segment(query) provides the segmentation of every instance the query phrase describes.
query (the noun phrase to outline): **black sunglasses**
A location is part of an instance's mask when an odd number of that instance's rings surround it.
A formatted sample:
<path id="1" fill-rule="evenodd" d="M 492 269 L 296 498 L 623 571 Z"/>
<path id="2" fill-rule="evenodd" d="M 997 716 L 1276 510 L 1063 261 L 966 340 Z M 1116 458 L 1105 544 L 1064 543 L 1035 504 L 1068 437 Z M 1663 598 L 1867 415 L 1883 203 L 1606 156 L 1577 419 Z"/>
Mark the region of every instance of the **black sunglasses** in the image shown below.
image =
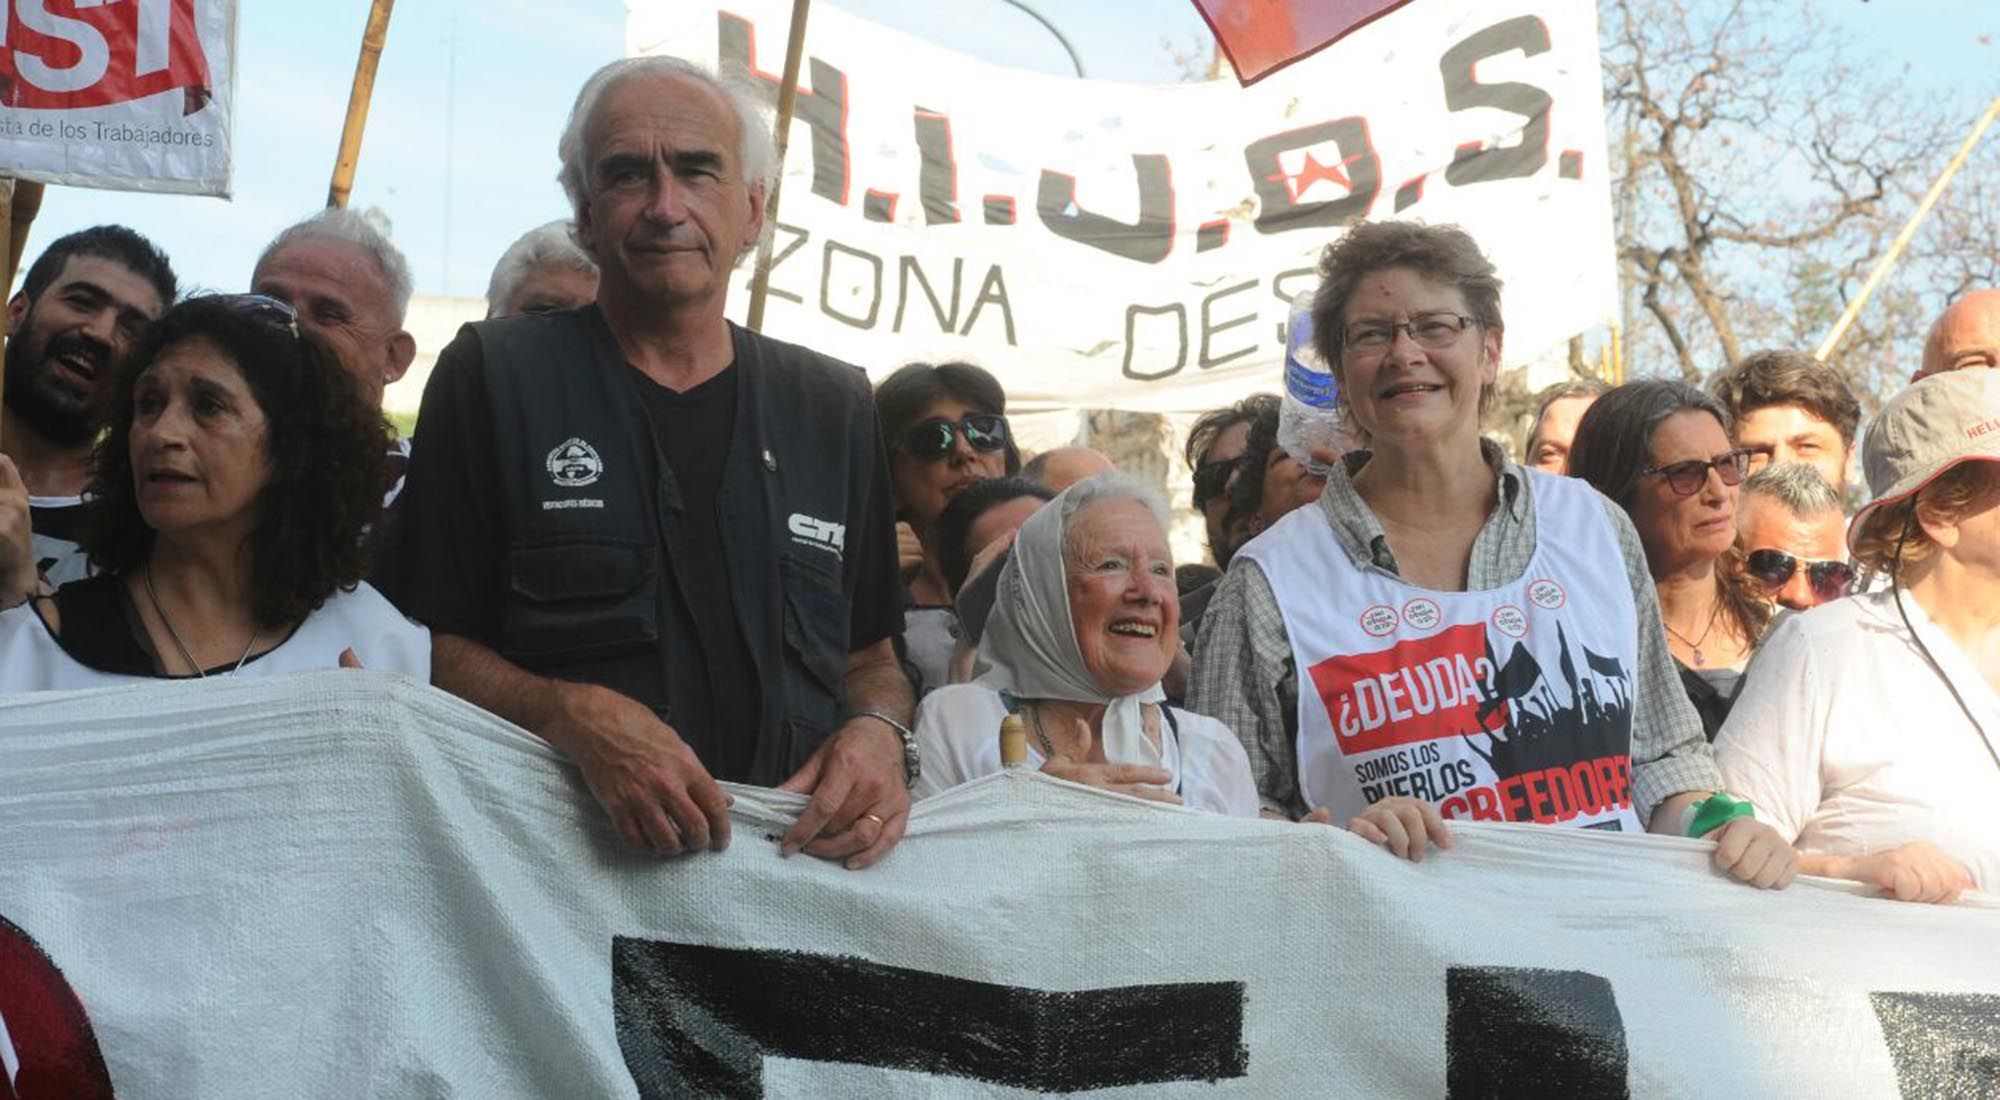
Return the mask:
<path id="1" fill-rule="evenodd" d="M 1717 455 L 1713 460 L 1694 459 L 1643 469 L 1640 474 L 1661 474 L 1674 494 L 1688 497 L 1701 490 L 1707 479 L 1708 471 L 1713 468 L 1726 486 L 1738 486 L 1747 474 L 1750 452 L 1742 447 Z"/>
<path id="2" fill-rule="evenodd" d="M 255 320 L 286 331 L 295 338 L 299 338 L 298 312 L 291 304 L 267 295 L 251 293 L 211 295 L 208 299 L 226 306 Z"/>
<path id="3" fill-rule="evenodd" d="M 1193 489 L 1193 503 L 1196 508 L 1201 508 L 1209 501 L 1221 495 L 1226 488 L 1229 476 L 1236 465 L 1235 459 L 1219 459 L 1204 462 L 1195 468 L 1192 475 Z"/>
<path id="4" fill-rule="evenodd" d="M 990 453 L 1004 449 L 1008 439 L 1008 426 L 1005 417 L 999 414 L 969 413 L 956 422 L 940 418 L 929 419 L 913 425 L 902 434 L 899 448 L 919 461 L 934 461 L 944 458 L 953 451 L 957 438 L 962 435 L 970 447 L 977 452 Z"/>
<path id="5" fill-rule="evenodd" d="M 1789 582 L 1801 564 L 1806 565 L 1810 586 L 1817 600 L 1824 602 L 1846 595 L 1854 577 L 1854 571 L 1847 562 L 1835 560 L 1804 561 L 1783 550 L 1766 548 L 1750 551 L 1746 558 L 1745 569 L 1747 574 L 1770 589 L 1777 589 Z"/>

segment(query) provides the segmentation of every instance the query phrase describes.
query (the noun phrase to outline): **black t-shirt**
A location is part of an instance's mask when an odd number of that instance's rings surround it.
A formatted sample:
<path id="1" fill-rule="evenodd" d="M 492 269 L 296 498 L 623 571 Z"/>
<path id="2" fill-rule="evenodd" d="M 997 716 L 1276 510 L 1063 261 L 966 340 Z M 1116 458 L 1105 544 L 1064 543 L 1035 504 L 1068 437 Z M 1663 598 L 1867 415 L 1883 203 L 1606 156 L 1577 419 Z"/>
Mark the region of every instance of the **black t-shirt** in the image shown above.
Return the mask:
<path id="1" fill-rule="evenodd" d="M 497 446 L 481 347 L 476 331 L 465 332 L 442 353 L 426 387 L 419 422 L 424 444 L 414 449 L 396 519 L 400 527 L 393 563 L 376 558 L 371 579 L 403 612 L 435 631 L 467 637 L 498 650 L 510 589 L 508 570 L 509 529 Z M 661 460 L 674 474 L 685 514 L 711 516 L 709 524 L 683 523 L 682 547 L 668 547 L 667 571 L 686 570 L 672 587 L 731 606 L 728 585 L 702 579 L 727 576 L 696 560 L 706 551 L 714 561 L 723 557 L 714 502 L 748 377 L 761 366 L 754 343 L 749 357 L 727 371 L 725 416 L 710 408 L 704 386 L 677 396 L 634 371 L 641 396 L 661 444 Z M 763 629 L 764 620 L 740 607 L 726 612 L 685 603 L 702 636 L 698 642 L 707 654 L 732 651 L 737 657 L 708 661 L 710 707 L 715 731 L 676 728 L 718 779 L 743 777 L 727 763 L 747 757 L 771 719 L 763 686 L 755 683 L 749 656 L 761 639 L 744 637 L 740 628 Z M 886 487 L 886 462 L 876 438 L 874 478 L 881 486 L 849 521 L 843 565 L 850 597 L 847 633 L 851 652 L 903 632 L 891 502 Z M 766 423 L 793 423 L 802 417 L 874 414 L 858 372 L 856 409 L 763 411 Z M 738 624 L 734 638 L 717 639 L 705 620 Z M 759 531 L 750 536 L 788 546 L 787 531 Z M 711 739 L 731 745 L 723 755 L 702 747 Z M 744 719 L 743 733 L 722 733 Z M 776 600 L 779 577 L 767 581 Z"/>
<path id="2" fill-rule="evenodd" d="M 730 585 L 729 564 L 722 537 L 716 502 L 737 417 L 738 369 L 733 365 L 685 392 L 675 392 L 639 374 L 638 387 L 663 460 L 679 491 L 684 520 L 676 526 L 680 543 L 672 548 L 672 569 L 696 630 L 706 666 L 716 735 L 692 746 L 701 758 L 719 761 L 714 770 L 725 775 L 741 775 L 749 766 L 756 739 L 724 732 L 757 729 L 759 702 L 754 662 L 745 642 Z"/>

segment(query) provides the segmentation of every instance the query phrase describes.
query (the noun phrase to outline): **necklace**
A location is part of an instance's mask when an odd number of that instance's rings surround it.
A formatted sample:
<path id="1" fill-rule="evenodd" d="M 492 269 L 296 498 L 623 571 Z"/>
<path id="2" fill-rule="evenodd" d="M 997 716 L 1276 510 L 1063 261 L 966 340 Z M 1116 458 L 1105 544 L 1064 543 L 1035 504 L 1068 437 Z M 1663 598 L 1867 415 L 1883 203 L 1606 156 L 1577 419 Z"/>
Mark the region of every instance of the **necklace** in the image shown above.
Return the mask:
<path id="1" fill-rule="evenodd" d="M 183 658 L 199 678 L 205 678 L 207 674 L 190 650 L 170 620 L 157 596 L 150 567 L 150 559 L 142 570 L 144 585 L 152 607 Z M 253 628 L 251 636 L 238 660 L 230 671 L 232 675 L 242 668 L 262 631 Z"/>
<path id="2" fill-rule="evenodd" d="M 1706 663 L 1704 655 L 1700 647 L 1701 643 L 1706 640 L 1715 625 L 1722 605 L 1719 597 L 1712 607 L 1708 621 L 1699 637 L 1691 640 L 1673 628 L 1666 620 L 1663 609 L 1662 616 L 1662 624 L 1670 634 L 1689 648 L 1692 661 L 1696 668 L 1704 667 Z"/>
<path id="3" fill-rule="evenodd" d="M 1029 714 L 1033 731 L 1046 759 L 1052 759 L 1057 755 L 1051 742 L 1044 731 L 1040 719 L 1040 705 L 1032 705 Z"/>

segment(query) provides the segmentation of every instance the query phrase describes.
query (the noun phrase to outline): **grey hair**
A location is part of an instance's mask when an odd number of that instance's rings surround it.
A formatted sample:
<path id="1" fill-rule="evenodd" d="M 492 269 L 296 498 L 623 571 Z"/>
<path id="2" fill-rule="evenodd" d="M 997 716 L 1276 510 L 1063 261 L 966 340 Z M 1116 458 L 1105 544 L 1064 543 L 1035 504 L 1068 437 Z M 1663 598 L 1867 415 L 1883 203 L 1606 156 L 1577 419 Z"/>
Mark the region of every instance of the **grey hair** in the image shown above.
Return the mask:
<path id="1" fill-rule="evenodd" d="M 614 85 L 630 77 L 667 76 L 691 78 L 715 90 L 731 108 L 739 127 L 739 169 L 751 190 L 762 189 L 768 196 L 777 168 L 776 143 L 765 117 L 766 108 L 756 90 L 733 79 L 722 79 L 694 62 L 672 56 L 654 55 L 621 59 L 605 65 L 590 76 L 579 91 L 557 146 L 560 165 L 558 180 L 572 206 L 573 216 L 579 223 L 590 196 L 587 166 L 584 162 L 585 129 L 600 99 Z M 758 243 L 753 241 L 746 249 L 746 253 Z M 771 230 L 767 219 L 765 231 Z"/>
<path id="2" fill-rule="evenodd" d="M 1802 519 L 1845 511 L 1840 495 L 1814 467 L 1798 462 L 1772 464 L 1743 481 L 1742 493 L 1760 495 L 1778 503 L 1793 515 Z"/>
<path id="3" fill-rule="evenodd" d="M 1070 560 L 1075 549 L 1072 520 L 1084 508 L 1092 504 L 1106 501 L 1133 500 L 1145 506 L 1158 524 L 1163 534 L 1170 530 L 1170 517 L 1166 503 L 1157 489 L 1122 471 L 1113 470 L 1081 480 L 1060 494 L 1064 558 Z"/>
<path id="4" fill-rule="evenodd" d="M 490 278 L 487 296 L 490 311 L 511 296 L 531 272 L 545 267 L 561 267 L 594 277 L 599 274 L 597 263 L 575 241 L 573 235 L 574 223 L 564 218 L 530 229 L 509 246 L 498 260 Z"/>
<path id="5" fill-rule="evenodd" d="M 261 270 L 273 255 L 289 245 L 315 239 L 333 240 L 359 247 L 371 257 L 382 275 L 393 309 L 395 323 L 399 328 L 404 324 L 413 289 L 413 280 L 405 256 L 376 226 L 366 215 L 343 207 L 331 207 L 318 211 L 281 231 L 260 254 L 253 271 Z"/>

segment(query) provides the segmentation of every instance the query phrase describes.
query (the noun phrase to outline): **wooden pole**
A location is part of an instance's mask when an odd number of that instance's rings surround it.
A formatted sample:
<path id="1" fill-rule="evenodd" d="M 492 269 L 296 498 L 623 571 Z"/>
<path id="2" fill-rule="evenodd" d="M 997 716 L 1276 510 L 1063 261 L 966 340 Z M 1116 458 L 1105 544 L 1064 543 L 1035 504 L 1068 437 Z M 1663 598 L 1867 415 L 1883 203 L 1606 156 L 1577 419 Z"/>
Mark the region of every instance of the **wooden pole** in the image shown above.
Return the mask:
<path id="1" fill-rule="evenodd" d="M 765 232 L 759 246 L 746 321 L 752 331 L 761 331 L 771 265 L 772 247 L 791 120 L 794 114 L 799 73 L 802 63 L 810 0 L 794 0 L 787 50 L 775 121 L 776 164 L 764 210 Z"/>
<path id="2" fill-rule="evenodd" d="M 1892 268 L 1953 177 L 1969 157 L 1985 132 L 2000 114 L 2000 97 L 1996 97 L 1978 121 L 1958 151 L 1933 183 L 1891 245 L 1816 351 L 1815 358 L 1825 362 L 1846 333 L 1873 292 Z"/>
<path id="3" fill-rule="evenodd" d="M 345 207 L 350 196 L 377 69 L 384 44 L 394 0 L 373 0 L 373 5 L 365 28 L 338 152 L 328 196 L 328 207 Z"/>

